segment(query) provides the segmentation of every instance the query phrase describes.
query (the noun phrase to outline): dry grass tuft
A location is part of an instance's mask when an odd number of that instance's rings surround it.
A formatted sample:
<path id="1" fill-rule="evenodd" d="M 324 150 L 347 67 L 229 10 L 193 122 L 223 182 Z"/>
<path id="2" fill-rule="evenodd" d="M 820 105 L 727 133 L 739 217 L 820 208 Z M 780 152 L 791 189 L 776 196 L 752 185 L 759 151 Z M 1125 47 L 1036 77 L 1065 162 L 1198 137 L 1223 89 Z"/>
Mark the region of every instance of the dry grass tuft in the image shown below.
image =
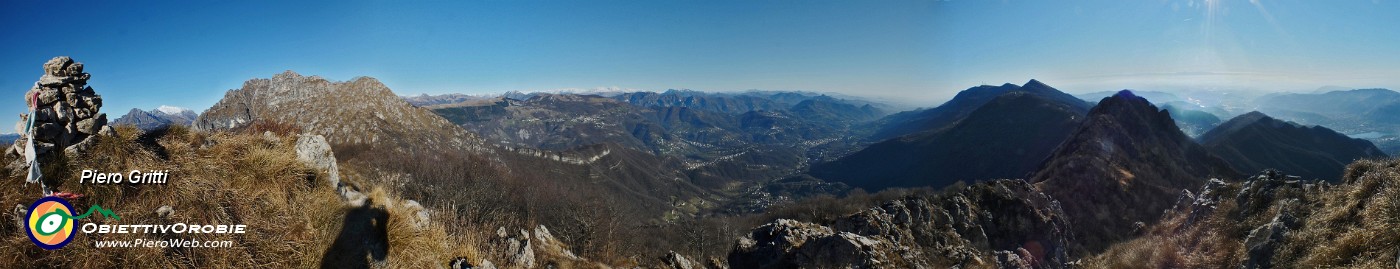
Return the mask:
<path id="1" fill-rule="evenodd" d="M 1244 242 L 1251 230 L 1268 222 L 1281 211 L 1285 210 L 1298 219 L 1298 223 L 1288 231 L 1272 258 L 1273 266 L 1283 268 L 1396 268 L 1400 252 L 1400 159 L 1356 161 L 1346 169 L 1343 185 L 1326 185 L 1312 189 L 1280 188 L 1266 210 L 1243 215 L 1234 198 L 1240 183 L 1231 183 L 1225 188 L 1218 208 L 1200 223 L 1187 226 L 1184 212 L 1171 212 L 1145 236 L 1113 246 L 1105 252 L 1087 259 L 1085 266 L 1091 268 L 1238 268 L 1245 263 L 1247 252 Z"/>
<path id="2" fill-rule="evenodd" d="M 68 168 L 70 177 L 59 189 L 88 196 L 71 201 L 80 212 L 92 205 L 101 205 L 121 216 L 120 220 L 93 216 L 81 221 L 103 224 L 247 224 L 246 234 L 77 234 L 73 242 L 60 250 L 48 251 L 36 247 L 11 220 L 10 209 L 15 205 L 27 205 L 39 197 L 38 185 L 24 185 L 19 177 L 6 172 L 6 187 L 0 189 L 0 205 L 5 205 L 4 223 L 0 225 L 0 264 L 10 267 L 104 268 L 111 267 L 168 268 L 305 268 L 326 265 L 338 241 L 356 239 L 344 237 L 353 212 L 330 187 L 315 182 L 314 172 L 297 161 L 292 139 L 284 135 L 270 141 L 261 135 L 198 132 L 180 126 L 144 134 L 133 128 L 118 127 L 118 136 L 100 138 L 93 150 L 82 156 L 71 157 L 67 164 L 44 164 L 48 166 Z M 430 268 L 442 265 L 455 256 L 474 258 L 475 254 L 461 234 L 449 235 L 437 216 L 425 227 L 412 226 L 410 210 L 390 192 L 374 191 L 370 207 L 382 209 L 387 215 L 386 222 L 378 223 L 386 233 L 387 253 L 377 260 L 371 255 L 361 266 Z M 76 175 L 82 168 L 126 174 L 130 170 L 170 170 L 169 182 L 165 184 L 79 184 Z M 100 240 L 163 240 L 176 238 L 204 241 L 232 241 L 234 246 L 226 248 L 97 248 L 93 244 Z M 157 216 L 155 209 L 169 205 L 175 212 L 168 220 Z"/>

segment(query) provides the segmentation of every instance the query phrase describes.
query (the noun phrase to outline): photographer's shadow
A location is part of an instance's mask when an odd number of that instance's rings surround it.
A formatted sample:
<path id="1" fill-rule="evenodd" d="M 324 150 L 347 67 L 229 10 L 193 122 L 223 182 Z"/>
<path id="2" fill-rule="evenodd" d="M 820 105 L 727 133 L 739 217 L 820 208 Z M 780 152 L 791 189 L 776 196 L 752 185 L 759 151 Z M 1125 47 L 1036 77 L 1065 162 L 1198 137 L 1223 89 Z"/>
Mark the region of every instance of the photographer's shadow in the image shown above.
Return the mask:
<path id="1" fill-rule="evenodd" d="M 353 209 L 347 213 L 339 233 L 330 247 L 323 256 L 320 266 L 322 268 L 370 268 L 370 263 L 384 261 L 389 247 L 386 229 L 388 214 L 385 210 L 369 206 L 373 202 L 367 201 L 365 206 Z"/>

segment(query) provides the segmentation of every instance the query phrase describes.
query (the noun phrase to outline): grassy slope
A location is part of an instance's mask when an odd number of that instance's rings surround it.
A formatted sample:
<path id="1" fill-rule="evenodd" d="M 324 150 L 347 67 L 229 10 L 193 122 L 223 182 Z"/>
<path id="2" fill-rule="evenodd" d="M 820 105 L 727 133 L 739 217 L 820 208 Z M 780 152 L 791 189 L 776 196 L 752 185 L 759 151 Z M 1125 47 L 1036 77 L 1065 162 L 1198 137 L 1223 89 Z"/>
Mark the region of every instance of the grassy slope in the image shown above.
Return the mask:
<path id="1" fill-rule="evenodd" d="M 1384 160 L 1360 160 L 1348 166 L 1342 184 L 1310 189 L 1282 188 L 1269 200 L 1264 200 L 1255 210 L 1245 211 L 1235 198 L 1241 187 L 1240 183 L 1228 183 L 1212 196 L 1219 196 L 1219 204 L 1192 224 L 1188 211 L 1169 213 L 1161 222 L 1150 227 L 1144 236 L 1115 245 L 1103 253 L 1086 260 L 1085 266 L 1089 268 L 1237 268 L 1244 264 L 1248 252 L 1244 243 L 1251 230 L 1268 222 L 1281 211 L 1289 211 L 1300 223 L 1288 231 L 1273 257 L 1273 266 L 1281 268 L 1395 268 L 1400 246 L 1400 215 L 1400 159 Z"/>
<path id="2" fill-rule="evenodd" d="M 88 195 L 72 202 L 79 212 L 96 203 L 121 215 L 121 221 L 95 217 L 84 220 L 108 224 L 246 224 L 249 232 L 239 235 L 184 234 L 77 234 L 73 242 L 60 250 L 48 251 L 34 246 L 24 234 L 23 227 L 15 227 L 8 209 L 0 229 L 0 263 L 8 267 L 163 267 L 240 268 L 257 267 L 302 268 L 326 265 L 341 267 L 400 267 L 421 268 L 444 264 L 453 257 L 464 256 L 476 261 L 476 252 L 463 242 L 472 239 L 460 233 L 449 236 L 448 229 L 436 221 L 421 230 L 408 223 L 411 212 L 395 195 L 380 188 L 367 188 L 371 200 L 365 208 L 346 207 L 333 190 L 307 176 L 312 171 L 297 161 L 294 148 L 295 137 L 280 136 L 274 141 L 263 140 L 262 136 L 220 133 L 210 134 L 176 128 L 160 137 L 138 137 L 134 128 L 120 128 L 118 137 L 104 137 L 96 148 L 84 156 L 75 157 L 65 172 L 59 164 L 49 165 L 47 176 L 67 176 L 68 180 L 60 189 Z M 117 171 L 167 169 L 171 171 L 169 183 L 162 185 L 78 185 L 76 172 L 82 169 Z M 137 238 L 152 240 L 179 238 L 202 240 L 232 240 L 232 248 L 95 248 L 96 240 L 128 240 Z M 20 177 L 7 176 L 0 191 L 0 204 L 9 209 L 18 204 L 27 205 L 39 197 L 38 185 L 23 185 Z M 388 243 L 380 250 L 371 250 L 352 242 L 362 242 L 365 236 Z M 161 219 L 154 210 L 165 204 L 176 210 L 170 219 Z M 363 182 L 352 169 L 342 168 L 346 182 Z M 374 218 L 364 219 L 363 212 L 375 212 Z"/>

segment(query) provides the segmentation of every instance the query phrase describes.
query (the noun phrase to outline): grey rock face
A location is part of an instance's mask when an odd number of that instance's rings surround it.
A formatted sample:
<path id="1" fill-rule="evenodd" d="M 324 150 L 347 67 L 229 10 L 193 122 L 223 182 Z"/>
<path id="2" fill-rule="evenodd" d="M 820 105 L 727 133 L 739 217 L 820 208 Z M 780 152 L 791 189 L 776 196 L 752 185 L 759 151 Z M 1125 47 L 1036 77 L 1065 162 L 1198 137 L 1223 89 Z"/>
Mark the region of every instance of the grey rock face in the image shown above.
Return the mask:
<path id="1" fill-rule="evenodd" d="M 1276 250 L 1282 243 L 1289 230 L 1296 226 L 1297 220 L 1292 216 L 1286 212 L 1281 212 L 1272 219 L 1272 221 L 1252 230 L 1244 242 L 1248 252 L 1246 257 L 1245 268 L 1272 268 L 1272 259 Z"/>
<path id="2" fill-rule="evenodd" d="M 162 206 L 160 207 L 155 211 L 159 218 L 168 218 L 172 216 L 174 212 L 173 208 L 167 205 L 166 206 Z"/>
<path id="3" fill-rule="evenodd" d="M 19 228 L 25 226 L 25 220 L 28 213 L 28 208 L 21 204 L 16 204 L 15 208 L 12 211 L 12 215 L 14 226 L 18 230 L 22 231 L 24 230 Z"/>
<path id="4" fill-rule="evenodd" d="M 1058 202 L 1022 180 L 999 180 L 972 185 L 956 193 L 934 196 L 909 196 L 836 220 L 829 226 L 786 220 L 780 220 L 758 227 L 737 241 L 729 256 L 729 266 L 735 268 L 804 268 L 811 267 L 898 268 L 981 267 L 990 266 L 997 251 L 1014 251 L 1016 264 L 1024 263 L 1033 268 L 1064 268 L 1069 260 L 1070 227 Z"/>
<path id="5" fill-rule="evenodd" d="M 537 248 L 539 248 L 543 251 L 574 260 L 580 260 L 582 259 L 568 249 L 562 242 L 555 238 L 546 226 L 542 225 L 538 225 L 533 231 L 533 237 L 536 243 Z"/>
<path id="6" fill-rule="evenodd" d="M 332 188 L 338 188 L 340 184 L 339 179 L 338 165 L 330 147 L 323 136 L 317 135 L 299 135 L 296 144 L 296 150 L 298 159 L 312 168 L 327 174 L 327 185 Z"/>
<path id="7" fill-rule="evenodd" d="M 1253 179 L 1246 181 L 1242 184 L 1240 192 L 1236 195 L 1235 199 L 1241 210 L 1239 215 L 1244 216 L 1265 209 L 1275 200 L 1275 196 L 1284 191 L 1302 189 L 1309 187 L 1307 181 L 1302 180 L 1297 176 L 1286 175 L 1281 172 L 1276 170 L 1268 169 L 1255 176 Z"/>
<path id="8" fill-rule="evenodd" d="M 490 241 L 492 247 L 492 258 L 502 262 L 502 268 L 533 268 L 538 265 L 553 269 L 554 263 L 541 262 L 561 259 L 577 261 L 584 261 L 584 259 L 576 255 L 571 251 L 560 241 L 543 225 L 539 225 L 532 229 L 509 230 L 504 227 L 500 227 L 496 230 L 495 235 Z M 484 264 L 486 259 L 482 259 Z"/>
<path id="9" fill-rule="evenodd" d="M 536 262 L 535 258 L 535 254 L 530 242 L 527 238 L 524 243 L 510 259 L 512 264 L 518 267 L 527 268 L 534 268 Z"/>
<path id="10" fill-rule="evenodd" d="M 424 208 L 421 204 L 414 200 L 407 200 L 403 202 L 403 208 L 411 214 L 412 218 L 410 218 L 411 222 L 416 229 L 426 229 L 431 222 L 429 211 Z"/>
<path id="11" fill-rule="evenodd" d="M 484 269 L 497 269 L 497 268 L 491 261 L 483 259 L 481 263 L 478 267 L 475 268 Z"/>
<path id="12" fill-rule="evenodd" d="M 671 251 L 663 258 L 663 262 L 670 268 L 675 269 L 693 269 L 700 267 L 682 255 L 673 251 Z"/>
<path id="13" fill-rule="evenodd" d="M 1183 190 L 1182 195 L 1178 197 L 1177 202 L 1169 212 L 1177 212 L 1183 214 L 1187 214 L 1186 226 L 1190 226 L 1207 217 L 1215 211 L 1221 201 L 1221 196 L 1226 195 L 1223 189 L 1227 185 L 1223 180 L 1213 178 L 1208 180 L 1198 193 L 1193 193 L 1188 190 Z"/>
<path id="14" fill-rule="evenodd" d="M 535 254 L 531 240 L 531 233 L 526 230 L 521 230 L 515 235 L 510 234 L 503 226 L 497 229 L 497 236 L 493 241 L 494 244 L 501 248 L 503 254 L 506 261 L 503 265 L 512 268 L 533 268 L 536 264 Z"/>
<path id="15" fill-rule="evenodd" d="M 458 257 L 449 262 L 449 268 L 454 269 L 496 269 L 495 265 L 488 260 L 482 259 L 478 264 L 474 266 L 469 262 L 467 258 L 463 257 Z"/>
<path id="16" fill-rule="evenodd" d="M 1028 269 L 1033 268 L 1029 262 L 1029 261 L 1022 259 L 1021 255 L 1016 252 L 1008 251 L 996 251 L 997 266 L 998 268 L 1021 269 Z"/>
<path id="17" fill-rule="evenodd" d="M 774 222 L 758 227 L 737 242 L 729 257 L 730 266 L 736 268 L 815 268 L 825 266 L 845 266 L 859 268 L 881 268 L 892 254 L 894 247 L 886 242 L 847 232 L 835 232 L 830 228 L 814 224 L 785 219 L 780 219 Z"/>
<path id="18" fill-rule="evenodd" d="M 325 184 L 336 191 L 348 205 L 359 207 L 364 205 L 368 198 L 354 187 L 340 182 L 339 171 L 337 161 L 329 144 L 322 135 L 298 135 L 295 147 L 298 159 L 309 167 L 325 174 Z M 421 228 L 427 226 L 429 216 L 427 211 L 415 201 L 411 201 L 405 205 L 415 212 L 415 225 Z M 263 138 L 269 141 L 280 141 L 276 136 L 266 132 Z"/>
<path id="19" fill-rule="evenodd" d="M 220 101 L 197 116 L 191 125 L 198 130 L 235 130 L 249 127 L 259 123 L 293 125 L 304 132 L 323 135 L 328 142 L 338 144 L 371 144 L 405 150 L 450 149 L 487 150 L 483 140 L 425 109 L 414 107 L 397 96 L 386 86 L 373 78 L 361 77 L 348 81 L 337 82 L 314 76 L 304 76 L 288 71 L 266 79 L 255 79 L 245 82 L 241 88 L 228 91 Z"/>

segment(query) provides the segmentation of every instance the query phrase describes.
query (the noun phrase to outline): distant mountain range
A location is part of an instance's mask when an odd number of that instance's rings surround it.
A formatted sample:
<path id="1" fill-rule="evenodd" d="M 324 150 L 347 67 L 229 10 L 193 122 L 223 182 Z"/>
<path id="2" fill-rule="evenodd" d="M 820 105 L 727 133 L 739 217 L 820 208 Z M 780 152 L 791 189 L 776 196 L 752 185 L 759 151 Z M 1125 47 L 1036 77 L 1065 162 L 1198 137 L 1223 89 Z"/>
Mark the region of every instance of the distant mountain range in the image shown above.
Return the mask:
<path id="1" fill-rule="evenodd" d="M 1079 99 L 1054 89 L 1036 80 L 1031 80 L 1023 86 L 1014 85 L 1009 83 L 998 86 L 983 85 L 971 88 L 958 93 L 953 99 L 937 107 L 926 109 L 902 112 L 887 116 L 867 126 L 877 130 L 867 138 L 872 141 L 879 141 L 915 133 L 937 130 L 948 127 L 988 102 L 1005 93 L 1013 91 L 1024 91 L 1042 95 L 1061 103 L 1071 104 L 1077 107 L 1088 108 L 1088 104 Z"/>
<path id="2" fill-rule="evenodd" d="M 1349 164 L 1359 159 L 1372 158 L 1383 158 L 1387 155 L 1367 140 L 1351 138 L 1321 126 L 1305 126 L 1272 118 L 1260 112 L 1251 112 L 1230 120 L 1200 137 L 1200 142 L 1212 152 L 1228 161 L 1239 171 L 1260 171 L 1270 168 L 1311 179 L 1324 179 L 1334 181 L 1341 178 L 1343 169 Z"/>
<path id="3" fill-rule="evenodd" d="M 515 189 L 510 193 L 502 193 L 502 199 L 525 199 L 513 195 L 557 196 L 549 202 L 557 205 L 585 203 L 601 204 L 605 201 L 568 200 L 582 198 L 557 198 L 564 193 L 578 193 L 577 197 L 606 197 L 606 202 L 631 216 L 644 216 L 649 220 L 659 219 L 666 212 L 673 212 L 684 202 L 713 205 L 716 198 L 692 183 L 684 162 L 673 156 L 658 156 L 609 141 L 593 141 L 562 150 L 548 150 L 497 143 L 501 137 L 489 132 L 483 138 L 426 108 L 413 106 L 374 78 L 360 77 L 347 81 L 330 81 L 317 76 L 304 76 L 289 70 L 266 79 L 248 80 L 241 88 L 228 91 L 225 97 L 198 118 L 194 126 L 200 130 L 241 132 L 295 128 L 295 132 L 324 135 L 342 164 L 354 164 L 362 169 L 349 175 L 375 173 L 356 181 L 384 184 L 405 184 L 391 180 L 413 181 L 401 190 L 461 204 L 469 200 L 457 195 L 460 190 L 447 187 L 474 184 Z M 562 100 L 580 96 L 561 96 L 557 98 L 542 97 L 536 101 L 577 109 L 582 103 Z M 496 117 L 492 108 L 485 108 L 484 116 Z M 695 204 L 686 204 L 690 213 L 699 210 Z M 568 117 L 597 117 L 584 114 L 569 114 Z M 524 204 L 503 204 L 515 208 L 529 206 Z M 589 110 L 569 110 L 575 112 L 602 112 Z M 568 132 L 583 137 L 586 132 Z M 562 222 L 550 226 L 566 226 Z"/>
<path id="4" fill-rule="evenodd" d="M 1297 93 L 1276 94 L 1262 97 L 1256 101 L 1262 109 L 1267 109 L 1265 113 L 1272 111 L 1315 114 L 1326 117 L 1339 119 L 1359 117 L 1369 118 L 1377 115 L 1378 110 L 1382 111 L 1400 102 L 1400 93 L 1386 89 L 1359 89 L 1344 91 L 1335 91 L 1319 94 Z"/>
<path id="5" fill-rule="evenodd" d="M 925 119 L 948 118 L 954 123 L 946 128 L 919 130 L 907 135 L 882 141 L 835 161 L 814 165 L 809 173 L 815 177 L 839 182 L 873 191 L 891 187 L 946 186 L 958 181 L 972 182 L 1002 178 L 1026 178 L 1083 121 L 1088 110 L 1085 104 L 1053 88 L 1032 80 L 1025 87 L 1008 84 L 994 88 L 972 88 L 977 93 L 961 94 L 944 106 L 978 103 L 983 94 L 1002 92 L 961 118 L 954 119 L 947 116 L 930 115 Z M 939 108 L 925 111 L 930 114 L 934 111 L 955 113 L 962 108 Z"/>
<path id="6" fill-rule="evenodd" d="M 9 144 L 14 142 L 20 138 L 22 136 L 18 133 L 12 133 L 8 134 L 0 134 L 0 144 Z"/>
<path id="7" fill-rule="evenodd" d="M 789 175 L 826 156 L 835 156 L 854 147 L 856 125 L 874 119 L 884 113 L 873 105 L 825 96 L 794 93 L 775 93 L 765 96 L 754 95 L 712 94 L 690 91 L 669 91 L 662 93 L 646 92 L 624 93 L 609 97 L 593 95 L 534 93 L 524 100 L 501 97 L 489 102 L 472 101 L 456 104 L 430 106 L 433 112 L 470 131 L 482 135 L 486 140 L 511 147 L 564 151 L 597 144 L 611 144 L 663 157 L 673 157 L 685 162 L 682 168 L 695 183 L 715 189 L 729 189 L 732 182 L 759 182 Z"/>
<path id="8" fill-rule="evenodd" d="M 124 115 L 112 122 L 113 125 L 132 125 L 140 129 L 147 130 L 151 130 L 172 125 L 178 125 L 189 126 L 199 115 L 190 109 L 170 106 L 162 106 L 148 111 L 144 111 L 134 108 Z"/>
<path id="9" fill-rule="evenodd" d="M 464 95 L 398 97 L 371 77 L 337 83 L 288 72 L 265 79 L 250 80 L 193 122 L 201 130 L 251 130 L 285 124 L 326 136 L 349 163 L 403 174 L 400 182 L 411 182 L 410 195 L 448 202 L 476 201 L 444 192 L 468 174 L 472 182 L 486 182 L 539 197 L 559 198 L 545 203 L 554 206 L 594 202 L 612 204 L 617 215 L 640 219 L 636 229 L 704 215 L 758 212 L 798 197 L 842 193 L 854 186 L 872 191 L 902 187 L 947 187 L 962 181 L 969 185 L 940 195 L 914 196 L 832 222 L 826 230 L 885 236 L 861 242 L 886 246 L 866 250 L 913 257 L 934 257 L 927 266 L 943 261 L 972 262 L 971 257 L 1016 255 L 1056 265 L 1131 239 L 1173 207 L 1184 191 L 1201 189 L 1210 178 L 1241 179 L 1240 171 L 1275 168 L 1294 173 L 1338 174 L 1340 163 L 1383 155 L 1376 148 L 1321 127 L 1305 127 L 1250 113 L 1222 123 L 1212 108 L 1177 100 L 1158 106 L 1128 90 L 1089 103 L 1040 82 L 972 87 L 938 107 L 886 115 L 886 105 L 828 95 L 794 92 L 709 93 L 685 90 L 591 94 L 513 92 L 490 98 Z M 729 257 L 760 264 L 773 255 L 759 245 L 742 245 Z M 902 214 L 945 214 L 956 217 L 944 225 L 900 224 Z M 779 221 L 768 226 L 821 233 L 824 226 Z M 384 160 L 385 151 L 361 149 L 365 146 L 394 149 L 414 160 Z M 1390 113 L 1387 103 L 1365 108 L 1367 115 Z M 1349 112 L 1299 111 L 1329 119 Z M 569 227 L 570 219 L 544 219 L 552 227 Z M 1374 118 L 1358 118 L 1357 122 L 1380 122 Z M 748 235 L 757 243 L 770 238 Z M 1200 134 L 1201 145 L 1187 133 Z M 934 245 L 926 240 L 952 240 Z M 894 235 L 919 237 L 893 240 Z M 607 196 L 608 202 L 588 201 Z"/>
<path id="10" fill-rule="evenodd" d="M 476 101 L 493 99 L 493 97 L 488 97 L 475 95 L 459 94 L 452 94 L 432 95 L 422 94 L 415 96 L 401 96 L 404 100 L 413 105 L 422 107 L 426 106 L 461 103 L 471 101 Z"/>
<path id="11" fill-rule="evenodd" d="M 808 97 L 799 93 L 782 93 L 774 94 L 774 98 L 767 98 L 751 95 L 738 95 L 712 94 L 695 91 L 669 90 L 661 93 L 653 92 L 637 92 L 620 94 L 612 98 L 639 107 L 682 107 L 734 114 L 744 113 L 752 111 L 769 111 L 786 109 L 794 105 L 792 98 L 803 99 Z"/>

